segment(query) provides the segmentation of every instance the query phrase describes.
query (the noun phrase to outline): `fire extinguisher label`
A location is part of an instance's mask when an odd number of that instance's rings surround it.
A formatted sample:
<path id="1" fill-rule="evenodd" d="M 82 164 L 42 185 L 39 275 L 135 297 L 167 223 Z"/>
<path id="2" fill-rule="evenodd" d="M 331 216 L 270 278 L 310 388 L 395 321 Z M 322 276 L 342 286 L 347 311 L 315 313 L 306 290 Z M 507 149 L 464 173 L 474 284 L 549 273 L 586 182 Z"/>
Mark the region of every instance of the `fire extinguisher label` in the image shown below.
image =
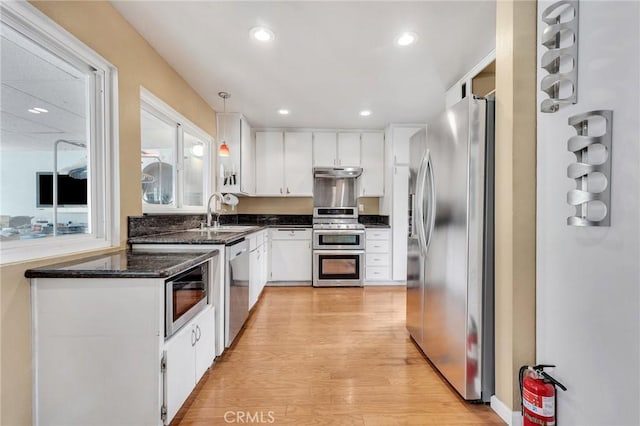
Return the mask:
<path id="1" fill-rule="evenodd" d="M 555 410 L 555 402 L 554 397 L 546 397 L 537 395 L 531 392 L 525 388 L 523 391 L 523 406 L 533 413 L 534 413 L 543 417 L 550 417 L 554 416 Z"/>

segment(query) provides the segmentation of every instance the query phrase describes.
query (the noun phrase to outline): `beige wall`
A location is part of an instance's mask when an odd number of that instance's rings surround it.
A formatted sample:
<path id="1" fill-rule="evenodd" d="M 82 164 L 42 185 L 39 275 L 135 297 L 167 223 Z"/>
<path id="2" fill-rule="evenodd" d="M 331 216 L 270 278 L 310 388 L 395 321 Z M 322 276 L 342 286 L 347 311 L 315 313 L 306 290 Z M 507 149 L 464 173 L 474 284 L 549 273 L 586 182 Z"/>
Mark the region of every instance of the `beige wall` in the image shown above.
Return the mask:
<path id="1" fill-rule="evenodd" d="M 241 198 L 237 208 L 238 213 L 249 214 L 304 214 L 309 215 L 313 213 L 313 199 L 306 197 L 288 197 L 284 198 L 272 197 L 247 197 Z M 364 205 L 364 211 L 359 214 L 379 214 L 379 198 L 371 197 L 358 198 L 358 203 Z"/>
<path id="2" fill-rule="evenodd" d="M 119 88 L 120 194 L 121 243 L 126 240 L 126 216 L 141 214 L 140 157 L 140 122 L 139 87 L 143 86 L 211 135 L 215 137 L 215 112 L 124 19 L 108 2 L 47 2 L 31 3 L 118 68 Z M 71 258 L 67 257 L 5 266 L 0 269 L 0 303 L 1 309 L 0 346 L 2 350 L 0 364 L 0 424 L 10 426 L 31 424 L 31 367 L 29 282 L 24 277 L 24 270 L 31 268 Z"/>
<path id="3" fill-rule="evenodd" d="M 502 0 L 497 2 L 496 58 L 496 173 L 495 249 L 496 393 L 497 398 L 514 411 L 518 411 L 519 404 L 518 367 L 535 362 L 535 295 L 536 153 L 536 2 L 523 0 Z"/>

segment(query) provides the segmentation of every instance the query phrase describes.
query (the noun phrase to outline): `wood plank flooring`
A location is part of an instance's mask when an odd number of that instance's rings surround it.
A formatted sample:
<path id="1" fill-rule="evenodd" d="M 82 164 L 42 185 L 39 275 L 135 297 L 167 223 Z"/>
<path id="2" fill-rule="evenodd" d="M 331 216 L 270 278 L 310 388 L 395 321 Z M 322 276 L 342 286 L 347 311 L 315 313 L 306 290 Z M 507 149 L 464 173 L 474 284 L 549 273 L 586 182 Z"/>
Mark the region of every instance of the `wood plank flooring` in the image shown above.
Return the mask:
<path id="1" fill-rule="evenodd" d="M 399 287 L 335 288 L 287 287 L 267 287 L 235 344 L 210 369 L 173 421 L 172 426 L 244 424 L 372 426 L 401 425 L 505 425 L 488 406 L 465 403 L 438 375 L 411 341 L 405 328 L 405 288 Z"/>

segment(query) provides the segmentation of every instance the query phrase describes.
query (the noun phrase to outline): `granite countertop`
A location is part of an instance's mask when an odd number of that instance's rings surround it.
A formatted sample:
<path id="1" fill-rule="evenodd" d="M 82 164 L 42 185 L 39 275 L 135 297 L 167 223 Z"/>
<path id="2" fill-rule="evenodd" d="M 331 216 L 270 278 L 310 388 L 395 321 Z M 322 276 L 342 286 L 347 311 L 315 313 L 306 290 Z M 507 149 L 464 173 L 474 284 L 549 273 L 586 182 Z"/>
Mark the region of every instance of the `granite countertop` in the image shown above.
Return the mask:
<path id="1" fill-rule="evenodd" d="M 390 229 L 390 225 L 386 224 L 382 224 L 376 223 L 378 224 L 365 224 L 365 228 L 383 228 Z"/>
<path id="2" fill-rule="evenodd" d="M 218 255 L 218 250 L 191 252 L 151 252 L 123 250 L 117 252 L 84 258 L 25 271 L 25 277 L 30 278 L 165 278 L 175 275 L 212 257 Z"/>
<path id="3" fill-rule="evenodd" d="M 284 225 L 270 225 L 266 226 L 258 225 L 231 225 L 234 226 L 252 226 L 252 228 L 247 230 L 235 232 L 220 230 L 216 231 L 210 230 L 188 230 L 168 232 L 129 238 L 128 244 L 181 244 L 204 245 L 229 245 L 243 239 L 248 235 L 265 229 L 272 228 L 276 229 L 279 228 L 311 228 L 311 225 L 301 225 L 297 224 L 291 225 Z"/>

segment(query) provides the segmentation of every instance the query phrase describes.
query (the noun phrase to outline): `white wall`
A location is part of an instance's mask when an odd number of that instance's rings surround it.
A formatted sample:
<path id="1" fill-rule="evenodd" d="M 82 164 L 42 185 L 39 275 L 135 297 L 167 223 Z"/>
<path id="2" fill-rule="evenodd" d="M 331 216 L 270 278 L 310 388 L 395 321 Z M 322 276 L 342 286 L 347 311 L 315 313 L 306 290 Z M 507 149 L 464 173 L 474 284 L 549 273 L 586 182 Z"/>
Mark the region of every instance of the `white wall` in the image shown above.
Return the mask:
<path id="1" fill-rule="evenodd" d="M 567 392 L 558 391 L 558 425 L 621 425 L 636 426 L 640 424 L 640 114 L 640 2 L 581 1 L 580 5 L 579 34 L 578 103 L 551 114 L 538 113 L 537 270 L 537 362 L 557 364 L 554 375 L 569 388 Z M 575 210 L 566 203 L 566 193 L 576 185 L 566 175 L 566 168 L 576 158 L 567 151 L 567 139 L 577 132 L 566 123 L 569 116 L 597 109 L 614 110 L 613 123 L 611 198 L 611 227 L 568 227 L 565 220 Z M 553 2 L 538 3 L 538 41 L 541 33 L 540 13 Z M 538 65 L 545 49 L 538 46 Z M 537 108 L 546 95 L 539 91 Z M 538 82 L 547 72 L 539 69 Z"/>

